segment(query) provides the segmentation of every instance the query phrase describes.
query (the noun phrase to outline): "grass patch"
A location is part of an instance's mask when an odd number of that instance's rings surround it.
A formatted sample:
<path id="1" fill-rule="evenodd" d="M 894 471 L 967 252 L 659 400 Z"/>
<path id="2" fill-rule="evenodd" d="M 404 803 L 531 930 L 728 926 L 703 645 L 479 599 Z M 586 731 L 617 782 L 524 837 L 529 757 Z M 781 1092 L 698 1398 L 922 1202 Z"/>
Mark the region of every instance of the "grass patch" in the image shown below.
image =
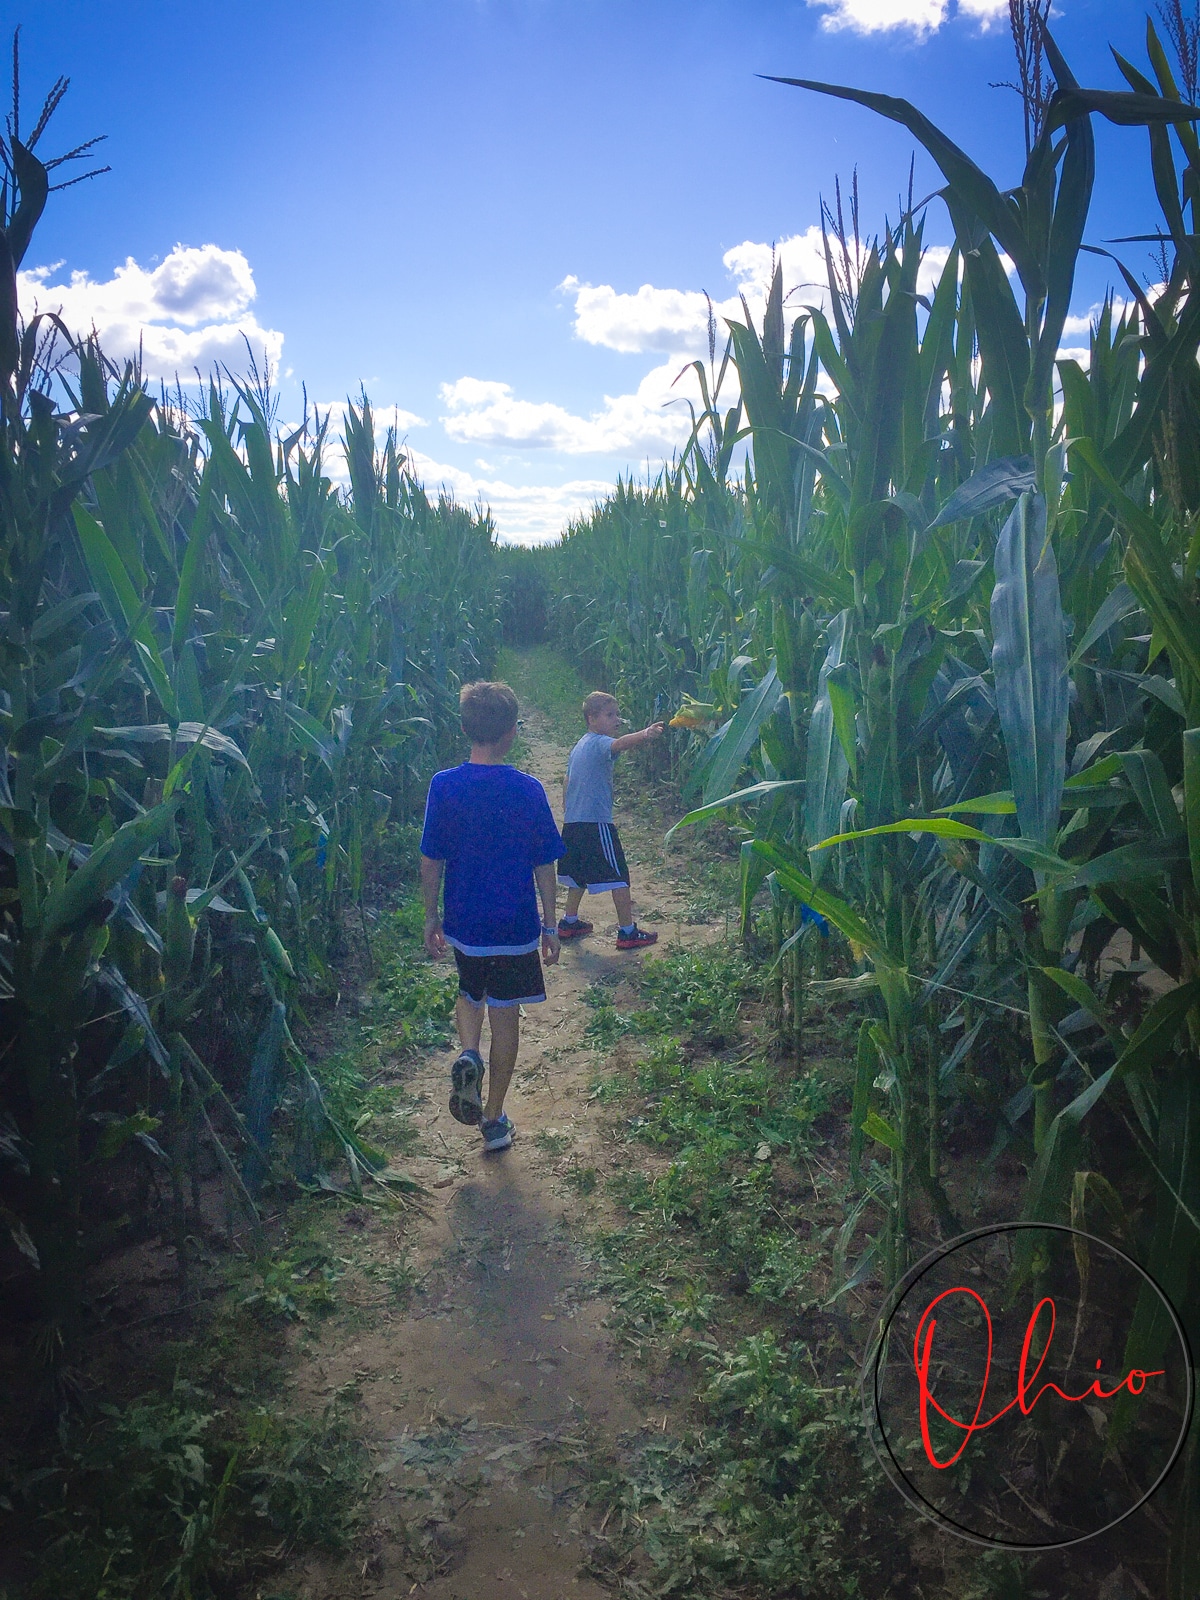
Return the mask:
<path id="1" fill-rule="evenodd" d="M 564 1175 L 564 1180 L 575 1193 L 586 1198 L 594 1193 L 598 1184 L 598 1176 L 597 1169 L 591 1165 L 584 1166 L 575 1161 L 568 1168 Z"/>
<path id="2" fill-rule="evenodd" d="M 622 1074 L 597 1084 L 593 1098 L 620 1112 L 619 1131 L 628 1145 L 650 1147 L 658 1159 L 617 1169 L 604 1186 L 620 1218 L 594 1238 L 599 1282 L 613 1302 L 617 1334 L 634 1357 L 690 1391 L 685 1423 L 600 1465 L 588 1491 L 593 1509 L 608 1516 L 611 1539 L 592 1559 L 596 1575 L 634 1591 L 700 1599 L 720 1593 L 853 1596 L 880 1593 L 880 1550 L 871 1507 L 884 1491 L 858 1422 L 850 1350 L 823 1306 L 829 1240 L 840 1214 L 841 1194 L 823 1197 L 814 1189 L 809 1158 L 824 1142 L 814 1125 L 843 1091 L 823 1070 L 791 1077 L 751 1048 L 729 1052 L 747 1034 L 742 1009 L 759 994 L 760 978 L 732 945 L 672 952 L 640 969 L 638 1008 L 621 1014 L 602 984 L 589 991 L 589 1037 L 634 1035 L 647 1041 L 640 1059 Z M 851 1521 L 861 1530 L 852 1544 L 844 1533 Z"/>
<path id="3" fill-rule="evenodd" d="M 320 1411 L 308 1412 L 283 1388 L 289 1361 L 286 1325 L 306 1329 L 338 1310 L 337 1285 L 350 1264 L 339 1254 L 333 1219 L 341 1213 L 328 1202 L 303 1198 L 289 1210 L 287 1235 L 270 1254 L 230 1264 L 206 1282 L 211 1318 L 192 1338 L 160 1343 L 139 1379 L 146 1389 L 75 1415 L 57 1439 L 46 1439 L 0 1481 L 0 1504 L 11 1508 L 12 1544 L 24 1553 L 29 1571 L 20 1593 L 32 1600 L 205 1600 L 236 1594 L 300 1547 L 344 1553 L 360 1528 L 373 1467 L 353 1416 L 354 1395 L 340 1392 Z"/>
<path id="4" fill-rule="evenodd" d="M 586 731 L 581 708 L 583 697 L 594 684 L 585 686 L 574 666 L 557 651 L 546 645 L 520 650 L 505 647 L 498 653 L 496 669 L 498 678 L 509 683 L 523 708 L 533 705 L 549 720 L 551 736 L 569 750 Z M 519 741 L 514 749 L 514 760 L 519 756 Z"/>
<path id="5" fill-rule="evenodd" d="M 646 962 L 631 978 L 636 983 L 642 1004 L 630 1010 L 618 1010 L 608 983 L 592 983 L 583 996 L 591 1011 L 583 1035 L 595 1049 L 608 1049 L 624 1035 L 685 1037 L 693 1045 L 720 1051 L 737 1042 L 741 1032 L 741 1007 L 760 993 L 760 979 L 739 950 L 726 944 L 690 949 L 676 949 Z"/>
<path id="6" fill-rule="evenodd" d="M 91 1420 L 76 1425 L 50 1461 L 7 1486 L 7 1496 L 33 1536 L 37 1569 L 27 1590 L 31 1600 L 145 1600 L 159 1596 L 197 1598 L 230 1593 L 233 1585 L 271 1566 L 285 1548 L 298 1544 L 339 1552 L 346 1549 L 360 1521 L 362 1497 L 370 1474 L 369 1456 L 339 1404 L 317 1417 L 287 1414 L 276 1407 L 222 1403 L 210 1388 L 179 1378 L 163 1396 L 143 1396 L 123 1406 L 104 1405 Z"/>
<path id="7" fill-rule="evenodd" d="M 706 925 L 736 917 L 740 896 L 740 868 L 737 858 L 699 855 L 694 850 L 686 875 L 690 890 L 685 910 L 685 920 L 690 925 Z"/>
<path id="8" fill-rule="evenodd" d="M 400 1308 L 406 1307 L 422 1284 L 422 1277 L 414 1265 L 409 1252 L 404 1252 L 391 1260 L 366 1262 L 362 1268 L 365 1276 L 384 1287 L 389 1294 L 393 1305 Z"/>
<path id="9" fill-rule="evenodd" d="M 416 1137 L 407 1119 L 404 1091 L 394 1076 L 399 1064 L 418 1050 L 443 1046 L 451 1040 L 458 981 L 452 965 L 431 963 L 422 944 L 424 909 L 417 897 L 412 896 L 382 918 L 373 948 L 379 975 L 360 999 L 358 1025 L 347 1029 L 341 1045 L 312 1063 L 329 1112 L 341 1128 L 363 1133 L 370 1125 L 370 1139 L 384 1139 L 391 1154 L 402 1154 L 413 1147 Z M 331 1150 L 336 1143 L 331 1129 L 322 1135 Z"/>
<path id="10" fill-rule="evenodd" d="M 433 963 L 423 949 L 424 909 L 419 895 L 413 894 L 383 919 L 375 954 L 381 974 L 372 987 L 372 1019 L 366 1026 L 365 1045 L 383 1044 L 393 1051 L 407 1052 L 444 1045 L 450 1041 L 458 983 L 453 963 Z"/>
<path id="11" fill-rule="evenodd" d="M 588 1497 L 615 1525 L 607 1553 L 593 1560 L 593 1571 L 612 1582 L 635 1571 L 645 1586 L 630 1591 L 701 1597 L 730 1593 L 851 1597 L 880 1592 L 874 1582 L 880 1564 L 861 1533 L 851 1553 L 844 1528 L 857 1518 L 860 1529 L 872 1497 L 880 1492 L 880 1475 L 858 1439 L 851 1392 L 821 1384 L 800 1346 L 783 1344 L 769 1331 L 744 1338 L 729 1349 L 708 1351 L 697 1399 L 698 1425 L 677 1438 L 648 1438 L 617 1468 L 598 1467 Z"/>
<path id="12" fill-rule="evenodd" d="M 646 962 L 640 971 L 639 987 L 642 998 L 649 1001 L 645 1032 L 681 1034 L 712 1049 L 723 1049 L 739 1037 L 741 1006 L 759 993 L 760 980 L 736 946 L 716 944 L 693 949 L 676 949 L 656 960 Z"/>
<path id="13" fill-rule="evenodd" d="M 816 1252 L 809 1242 L 808 1196 L 795 1183 L 796 1159 L 802 1160 L 814 1119 L 829 1106 L 829 1089 L 813 1076 L 781 1083 L 776 1069 L 761 1061 L 687 1063 L 676 1041 L 663 1038 L 637 1068 L 630 1092 L 636 1103 L 626 1121 L 627 1137 L 671 1153 L 669 1165 L 652 1175 L 636 1169 L 615 1175 L 608 1188 L 632 1222 L 601 1239 L 600 1247 L 618 1297 L 632 1287 L 635 1299 L 672 1281 L 690 1286 L 682 1301 L 667 1287 L 660 1300 L 639 1307 L 655 1329 L 696 1328 L 693 1286 L 703 1280 L 712 1289 L 750 1298 L 791 1317 L 811 1303 Z M 656 1273 L 646 1251 L 660 1254 L 668 1270 Z M 674 1267 L 682 1247 L 697 1256 Z"/>
<path id="14" fill-rule="evenodd" d="M 573 1142 L 573 1135 L 568 1132 L 562 1132 L 552 1129 L 538 1130 L 534 1137 L 534 1143 L 537 1148 L 544 1153 L 554 1157 L 564 1154 L 570 1147 Z"/>

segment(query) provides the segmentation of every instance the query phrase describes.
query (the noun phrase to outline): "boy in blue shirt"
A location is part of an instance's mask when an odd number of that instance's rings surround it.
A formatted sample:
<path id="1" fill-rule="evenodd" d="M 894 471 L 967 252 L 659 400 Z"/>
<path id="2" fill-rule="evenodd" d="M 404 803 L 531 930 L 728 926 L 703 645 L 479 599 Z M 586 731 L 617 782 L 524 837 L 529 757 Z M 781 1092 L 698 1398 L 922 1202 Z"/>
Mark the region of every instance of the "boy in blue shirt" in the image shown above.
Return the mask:
<path id="1" fill-rule="evenodd" d="M 460 978 L 456 1017 L 461 1050 L 451 1069 L 450 1113 L 461 1123 L 480 1126 L 486 1152 L 510 1148 L 515 1130 L 503 1108 L 518 1054 L 520 1006 L 546 999 L 538 947 L 548 965 L 558 962 L 555 865 L 564 848 L 541 783 L 503 762 L 516 738 L 518 703 L 510 686 L 493 681 L 464 685 L 460 695 L 461 726 L 472 747 L 468 762 L 435 775 L 430 784 L 421 843 L 420 877 L 425 906 L 425 948 L 436 959 L 452 947 Z M 485 1072 L 480 1047 L 485 1004 L 491 1031 L 486 1105 L 480 1094 Z M 444 917 L 437 912 L 444 870 Z M 535 885 L 542 904 L 539 919 Z"/>
<path id="2" fill-rule="evenodd" d="M 559 939 L 570 940 L 592 932 L 592 924 L 580 919 L 577 913 L 585 891 L 593 895 L 611 890 L 618 919 L 617 950 L 639 949 L 657 942 L 657 933 L 640 930 L 634 922 L 628 870 L 617 831 L 612 821 L 614 760 L 623 751 L 660 736 L 664 728 L 661 721 L 622 736 L 619 732 L 621 721 L 617 699 L 604 691 L 592 691 L 582 703 L 588 730 L 570 752 L 564 784 L 564 855 L 559 864 L 559 882 L 568 888 L 564 918 L 558 924 Z"/>

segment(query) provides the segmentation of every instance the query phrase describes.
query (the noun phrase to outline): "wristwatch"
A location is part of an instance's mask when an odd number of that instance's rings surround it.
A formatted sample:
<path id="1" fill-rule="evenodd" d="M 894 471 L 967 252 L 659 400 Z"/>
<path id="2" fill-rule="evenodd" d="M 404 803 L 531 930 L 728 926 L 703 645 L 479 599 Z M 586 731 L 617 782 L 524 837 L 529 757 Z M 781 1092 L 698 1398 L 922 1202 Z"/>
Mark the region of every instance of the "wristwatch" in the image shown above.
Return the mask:
<path id="1" fill-rule="evenodd" d="M 554 936 L 558 937 L 558 931 L 556 927 L 546 925 L 542 923 L 541 930 L 542 935 Z"/>

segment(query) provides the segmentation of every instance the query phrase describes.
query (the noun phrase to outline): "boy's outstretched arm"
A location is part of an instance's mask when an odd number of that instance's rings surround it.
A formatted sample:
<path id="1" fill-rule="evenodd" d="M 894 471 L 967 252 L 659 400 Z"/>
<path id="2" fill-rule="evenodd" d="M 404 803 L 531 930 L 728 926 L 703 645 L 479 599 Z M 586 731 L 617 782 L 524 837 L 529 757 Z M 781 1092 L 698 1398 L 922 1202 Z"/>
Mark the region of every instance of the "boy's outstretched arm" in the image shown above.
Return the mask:
<path id="1" fill-rule="evenodd" d="M 420 880 L 425 909 L 424 944 L 429 954 L 436 959 L 444 958 L 447 950 L 439 907 L 439 901 L 444 862 L 426 857 L 422 854 L 420 858 Z"/>
<path id="2" fill-rule="evenodd" d="M 646 726 L 643 729 L 620 736 L 614 739 L 611 746 L 612 754 L 618 754 L 627 749 L 633 748 L 643 743 L 661 736 L 665 725 L 660 721 Z"/>

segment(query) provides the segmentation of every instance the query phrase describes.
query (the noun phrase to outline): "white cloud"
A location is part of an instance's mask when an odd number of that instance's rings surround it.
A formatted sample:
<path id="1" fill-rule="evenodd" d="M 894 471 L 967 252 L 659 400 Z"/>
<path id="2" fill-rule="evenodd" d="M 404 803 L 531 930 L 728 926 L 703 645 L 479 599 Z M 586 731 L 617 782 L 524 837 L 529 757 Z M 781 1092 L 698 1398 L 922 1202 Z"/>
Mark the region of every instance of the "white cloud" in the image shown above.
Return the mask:
<path id="1" fill-rule="evenodd" d="M 686 442 L 691 419 L 684 405 L 667 405 L 681 393 L 671 387 L 680 365 L 672 361 L 650 370 L 634 393 L 604 398 L 603 407 L 583 417 L 553 402 L 536 402 L 517 398 L 509 384 L 467 377 L 442 385 L 440 393 L 450 413 L 440 419 L 448 435 L 458 442 L 523 449 L 553 450 L 570 455 L 594 453 L 638 457 L 648 454 L 663 457 Z"/>
<path id="2" fill-rule="evenodd" d="M 823 306 L 828 299 L 827 272 L 821 228 L 814 223 L 804 233 L 788 236 L 772 245 L 747 240 L 725 252 L 722 262 L 737 285 L 739 295 L 744 295 L 753 310 L 759 310 L 764 303 L 775 263 L 782 265 L 785 297 L 789 305 L 815 304 Z M 735 297 L 732 303 L 738 308 L 735 314 L 741 318 L 740 298 Z"/>
<path id="3" fill-rule="evenodd" d="M 585 514 L 612 492 L 611 479 L 578 479 L 557 485 L 516 485 L 494 477 L 478 477 L 468 471 L 438 462 L 418 451 L 409 451 L 413 473 L 432 497 L 443 487 L 462 505 L 482 504 L 490 509 L 502 542 L 523 545 L 543 544 L 557 539 L 570 521 Z"/>
<path id="4" fill-rule="evenodd" d="M 455 410 L 484 408 L 504 401 L 511 393 L 510 385 L 499 382 L 481 380 L 470 377 L 464 377 L 454 382 L 441 384 L 440 395 L 444 403 Z"/>
<path id="5" fill-rule="evenodd" d="M 626 353 L 654 351 L 689 360 L 707 355 L 709 300 L 701 290 L 660 289 L 645 283 L 634 293 L 619 293 L 611 285 L 590 285 L 571 275 L 558 287 L 575 296 L 574 332 L 582 341 Z M 736 288 L 732 296 L 712 299 L 719 348 L 724 346 L 727 319 L 745 320 L 740 297 L 744 295 L 754 314 L 760 318 L 776 258 L 783 264 L 785 294 L 790 308 L 808 304 L 824 305 L 828 298 L 821 232 L 815 225 L 802 234 L 787 237 L 775 245 L 746 241 L 724 253 L 723 263 Z"/>
<path id="6" fill-rule="evenodd" d="M 1074 360 L 1086 371 L 1090 365 L 1090 339 L 1103 310 L 1103 303 L 1097 302 L 1085 313 L 1068 315 L 1064 323 L 1061 343 L 1057 352 L 1057 360 Z M 1120 318 L 1131 308 L 1133 303 L 1117 295 L 1113 295 L 1111 309 L 1112 324 L 1114 329 Z M 1162 282 L 1148 287 L 1146 293 L 1151 303 L 1157 300 L 1166 287 Z M 1069 341 L 1085 339 L 1089 342 L 1084 344 Z"/>
<path id="7" fill-rule="evenodd" d="M 931 297 L 937 286 L 950 255 L 950 246 L 935 245 L 924 248 L 917 276 L 917 293 Z"/>
<path id="8" fill-rule="evenodd" d="M 427 420 L 415 413 L 396 406 L 384 408 L 372 405 L 375 440 L 378 448 L 383 448 L 389 431 L 393 429 L 401 441 L 412 428 L 429 426 Z M 314 426 L 317 416 L 323 423 L 328 415 L 330 419 L 326 437 L 335 440 L 341 436 L 348 404 L 345 400 L 332 402 L 310 401 L 312 413 L 311 422 Z M 299 426 L 300 418 L 296 419 L 280 429 L 286 434 Z M 355 410 L 361 410 L 360 405 L 356 403 Z"/>
<path id="9" fill-rule="evenodd" d="M 1079 315 L 1070 315 L 1064 320 L 1063 337 L 1089 337 L 1096 326 L 1103 311 L 1103 302 L 1096 302 L 1086 313 Z M 1111 316 L 1113 327 L 1133 306 L 1134 302 L 1116 294 L 1111 297 Z M 1165 290 L 1167 284 L 1159 282 L 1146 287 L 1146 299 L 1153 305 L 1158 300 Z"/>
<path id="10" fill-rule="evenodd" d="M 523 399 L 507 383 L 467 376 L 443 385 L 440 392 L 448 411 L 440 420 L 452 440 L 477 446 L 615 456 L 630 460 L 668 457 L 686 442 L 693 420 L 685 401 L 698 402 L 700 393 L 689 363 L 708 354 L 709 301 L 704 292 L 642 285 L 635 293 L 619 293 L 612 285 L 590 285 L 571 275 L 558 288 L 574 296 L 574 332 L 582 341 L 629 354 L 656 352 L 666 358 L 644 375 L 634 392 L 604 398 L 603 407 L 581 416 L 554 402 Z M 725 345 L 728 320 L 744 320 L 743 297 L 756 324 L 760 324 L 774 265 L 781 263 L 789 317 L 808 305 L 826 306 L 829 299 L 821 228 L 814 226 L 773 245 L 747 240 L 727 251 L 722 260 L 735 292 L 712 303 L 719 350 Z M 918 284 L 922 293 L 931 291 L 950 251 L 937 245 L 926 252 Z M 737 400 L 737 372 L 728 370 L 720 400 L 725 407 Z"/>
<path id="11" fill-rule="evenodd" d="M 610 479 L 576 479 L 561 484 L 515 485 L 495 475 L 493 466 L 478 459 L 475 464 L 485 476 L 443 462 L 406 444 L 404 450 L 414 477 L 433 499 L 443 490 L 464 506 L 481 505 L 492 512 L 501 542 L 530 545 L 549 542 L 558 537 L 571 519 L 587 513 L 595 503 L 607 497 L 613 486 Z M 324 473 L 338 486 L 348 489 L 350 482 L 342 435 L 347 402 L 315 403 L 312 409 L 323 420 L 330 415 L 322 464 Z M 427 424 L 400 408 L 374 409 L 376 447 L 383 448 L 389 426 L 395 425 L 402 438 L 406 427 Z M 280 433 L 287 435 L 300 425 L 298 416 L 280 424 Z"/>
<path id="12" fill-rule="evenodd" d="M 22 315 L 28 318 L 38 312 L 57 312 L 71 332 L 85 336 L 95 329 L 106 355 L 117 360 L 137 357 L 140 348 L 144 375 L 151 378 L 188 377 L 194 367 L 204 372 L 221 363 L 235 370 L 245 369 L 247 339 L 257 358 L 278 365 L 283 345 L 282 332 L 262 327 L 249 309 L 257 294 L 251 267 L 243 253 L 208 244 L 198 247 L 176 246 L 157 267 L 146 269 L 131 257 L 107 280 L 95 280 L 83 271 L 73 271 L 65 282 L 53 282 L 62 265 L 40 267 L 18 273 L 18 291 Z"/>
<path id="13" fill-rule="evenodd" d="M 1008 0 L 958 0 L 958 14 L 970 17 L 979 23 L 982 30 L 987 31 L 1002 21 L 1007 21 L 1009 14 Z"/>
<path id="14" fill-rule="evenodd" d="M 1063 330 L 1063 337 L 1080 336 L 1089 336 L 1095 324 L 1096 313 L 1099 308 L 1093 308 L 1092 312 L 1082 315 L 1069 315 L 1065 320 Z"/>
<path id="15" fill-rule="evenodd" d="M 823 8 L 822 29 L 832 32 L 846 30 L 862 34 L 907 30 L 921 40 L 938 30 L 952 13 L 973 20 L 986 30 L 1008 14 L 1008 0 L 957 0 L 957 5 L 952 8 L 949 0 L 808 0 L 808 5 Z"/>
<path id="16" fill-rule="evenodd" d="M 574 332 L 582 341 L 627 353 L 657 351 L 679 361 L 707 356 L 709 301 L 702 291 L 657 288 L 645 283 L 633 294 L 618 293 L 611 285 L 586 285 L 571 275 L 559 287 L 575 296 Z M 782 264 L 786 314 L 794 316 L 805 306 L 828 307 L 829 295 L 821 227 L 814 225 L 801 234 L 789 236 L 773 245 L 747 240 L 725 252 L 722 262 L 736 286 L 733 295 L 712 301 L 719 350 L 725 344 L 727 320 L 744 321 L 743 296 L 756 322 L 761 323 L 768 288 L 776 263 Z M 925 250 L 918 276 L 918 292 L 930 295 L 949 256 L 949 247 L 935 244 Z"/>
<path id="17" fill-rule="evenodd" d="M 827 13 L 822 19 L 822 29 L 831 32 L 846 30 L 866 34 L 907 28 L 921 38 L 938 29 L 946 18 L 947 0 L 809 0 L 810 5 L 821 6 Z"/>
<path id="18" fill-rule="evenodd" d="M 410 430 L 417 427 L 428 427 L 428 421 L 417 414 L 399 407 L 393 407 L 391 411 L 382 414 L 382 424 L 385 428 L 394 428 L 398 437 L 402 437 Z"/>
<path id="19" fill-rule="evenodd" d="M 701 354 L 706 350 L 708 303 L 702 291 L 659 289 L 645 283 L 633 294 L 619 293 L 609 285 L 581 284 L 575 276 L 568 276 L 559 287 L 575 294 L 575 333 L 582 341 L 626 353 L 654 350 Z"/>

